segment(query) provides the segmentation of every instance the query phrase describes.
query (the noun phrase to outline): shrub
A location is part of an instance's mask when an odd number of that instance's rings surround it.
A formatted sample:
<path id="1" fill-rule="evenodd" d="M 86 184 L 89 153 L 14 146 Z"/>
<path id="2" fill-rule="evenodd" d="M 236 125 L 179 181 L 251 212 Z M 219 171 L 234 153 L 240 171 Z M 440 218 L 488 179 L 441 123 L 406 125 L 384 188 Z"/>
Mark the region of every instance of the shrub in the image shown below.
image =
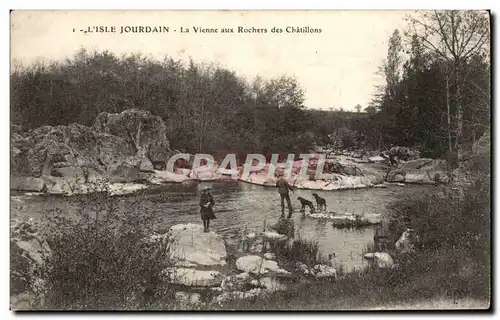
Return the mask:
<path id="1" fill-rule="evenodd" d="M 145 208 L 140 212 L 129 212 L 125 206 L 121 206 L 119 198 L 111 197 L 104 193 L 93 193 L 75 197 L 79 208 L 75 217 L 59 210 L 53 210 L 45 213 L 46 223 L 43 232 L 50 246 L 52 253 L 45 261 L 44 277 L 47 290 L 45 308 L 52 309 L 84 309 L 88 310 L 105 309 L 139 309 L 146 308 L 160 295 L 169 294 L 163 283 L 161 273 L 167 263 L 162 255 L 165 245 L 151 245 L 145 240 L 152 232 L 157 218 Z"/>

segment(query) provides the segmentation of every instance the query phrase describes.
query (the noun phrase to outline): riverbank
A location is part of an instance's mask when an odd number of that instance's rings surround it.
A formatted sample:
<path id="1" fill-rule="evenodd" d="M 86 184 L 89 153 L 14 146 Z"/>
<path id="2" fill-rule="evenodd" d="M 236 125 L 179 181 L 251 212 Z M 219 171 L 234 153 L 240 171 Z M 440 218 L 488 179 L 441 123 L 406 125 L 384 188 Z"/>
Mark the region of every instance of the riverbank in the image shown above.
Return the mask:
<path id="1" fill-rule="evenodd" d="M 385 233 L 372 236 L 374 244 L 366 248 L 366 253 L 373 253 L 373 267 L 344 274 L 341 266 L 327 265 L 316 267 L 317 261 L 312 260 L 302 265 L 306 256 L 305 252 L 314 252 L 314 247 L 306 244 L 291 246 L 282 257 L 265 256 L 263 251 L 232 255 L 228 250 L 227 265 L 215 271 L 230 277 L 226 266 L 236 266 L 239 274 L 245 272 L 242 265 L 238 268 L 238 259 L 248 255 L 246 262 L 257 261 L 268 266 L 257 273 L 268 270 L 295 273 L 302 268 L 304 273 L 317 275 L 334 268 L 337 275 L 333 280 L 302 283 L 301 277 L 283 291 L 271 292 L 262 289 L 258 277 L 244 278 L 252 288 L 244 291 L 236 290 L 236 301 L 231 300 L 232 295 L 225 295 L 223 301 L 214 300 L 175 305 L 181 298 L 169 295 L 172 287 L 157 281 L 150 271 L 159 272 L 172 266 L 156 269 L 140 269 L 146 265 L 157 263 L 154 253 L 144 249 L 128 252 L 139 240 L 152 234 L 141 229 L 138 235 L 135 226 L 144 226 L 150 217 L 158 218 L 157 212 L 148 212 L 145 201 L 151 201 L 144 197 L 136 199 L 140 205 L 134 206 L 129 200 L 137 197 L 133 195 L 114 200 L 106 195 L 99 201 L 82 197 L 82 205 L 76 204 L 90 220 L 71 221 L 72 217 L 65 212 L 44 221 L 53 229 L 52 237 L 60 237 L 58 252 L 60 256 L 58 273 L 53 274 L 59 285 L 48 290 L 56 294 L 55 305 L 69 303 L 66 290 L 74 293 L 74 287 L 92 288 L 96 303 L 102 306 L 130 307 L 130 296 L 137 300 L 131 309 L 148 308 L 159 304 L 162 309 L 240 309 L 250 308 L 254 310 L 318 309 L 375 308 L 381 305 L 406 305 L 432 299 L 463 301 L 488 301 L 490 296 L 490 208 L 488 179 L 480 179 L 471 186 L 457 191 L 454 186 L 428 186 L 432 190 L 409 193 L 394 203 L 388 203 L 387 213 L 382 216 L 387 222 Z M 161 295 L 144 304 L 144 293 L 138 292 L 133 280 L 138 273 L 148 275 L 144 281 L 152 281 L 155 286 L 152 290 Z M 377 192 L 385 192 L 395 188 L 375 189 L 368 194 L 362 191 L 350 191 L 326 194 L 343 196 L 335 201 L 338 205 L 350 195 L 356 195 L 356 202 L 365 203 Z M 116 208 L 120 223 L 125 223 L 125 229 L 116 233 L 114 221 L 109 221 L 99 214 L 99 222 L 93 212 L 106 212 L 107 205 Z M 203 269 L 190 272 L 194 276 L 200 276 L 211 284 L 216 283 L 215 291 L 219 294 L 225 280 Z M 106 270 L 116 270 L 112 274 L 100 273 L 96 276 L 95 271 L 84 266 L 98 257 Z M 390 268 L 377 262 L 377 252 L 390 256 Z M 243 187 L 243 198 L 251 200 L 250 207 L 257 207 L 250 188 Z M 241 227 L 245 211 L 241 211 L 227 219 L 233 225 L 236 218 Z M 125 289 L 119 292 L 101 291 L 103 283 Z M 403 236 L 408 229 L 419 237 L 414 243 Z M 159 202 L 175 206 L 176 202 L 168 194 Z M 75 277 L 69 270 L 87 270 L 88 275 Z M 259 222 L 251 229 L 260 229 L 267 216 L 259 216 Z M 26 240 L 12 237 L 21 241 L 16 244 L 20 249 L 26 248 Z M 83 303 L 77 293 L 73 298 L 76 306 Z M 131 262 L 134 266 L 133 273 L 123 272 Z M 311 228 L 317 232 L 321 224 L 318 220 Z M 196 292 L 188 298 L 196 300 L 202 293 Z M 185 276 L 180 276 L 181 285 L 186 285 Z M 250 211 L 249 216 L 255 221 L 255 211 Z M 190 264 L 183 264 L 180 268 L 191 268 Z M 89 203 L 100 209 L 90 210 Z M 99 225 L 98 239 L 94 230 Z M 140 210 L 141 215 L 129 214 Z M 77 225 L 83 222 L 90 224 L 86 226 Z M 241 210 L 241 202 L 235 207 Z M 150 226 L 162 224 L 157 221 Z M 195 200 L 192 207 L 198 207 Z M 232 202 L 226 197 L 224 202 Z M 86 282 L 96 277 L 96 281 Z"/>
<path id="2" fill-rule="evenodd" d="M 190 155 L 186 161 L 179 161 L 173 172 L 166 170 L 168 159 L 181 151 L 171 149 L 166 135 L 167 127 L 161 118 L 143 110 L 129 109 L 119 113 L 112 114 L 104 112 L 98 115 L 91 127 L 74 123 L 67 125 L 40 127 L 32 130 L 24 131 L 18 126 L 11 126 L 11 167 L 10 190 L 66 195 L 68 196 L 106 191 L 111 195 L 126 194 L 161 184 L 211 182 L 231 179 L 264 186 L 275 186 L 276 182 L 274 171 L 283 172 L 285 168 L 282 162 L 275 167 L 268 163 L 263 167 L 246 174 L 243 167 L 238 167 L 236 177 L 218 173 L 220 163 L 214 160 L 198 168 L 194 165 L 195 155 Z M 383 186 L 384 182 L 433 184 L 437 181 L 447 183 L 447 177 L 444 171 L 445 162 L 429 159 L 412 160 L 408 162 L 402 162 L 398 168 L 392 168 L 387 165 L 387 159 L 380 156 L 378 151 L 358 153 L 354 152 L 320 153 L 312 151 L 304 166 L 303 160 L 295 156 L 291 169 L 291 175 L 286 178 L 296 189 L 329 191 L 357 189 Z M 320 160 L 322 156 L 325 160 L 321 177 L 316 171 L 321 169 Z"/>
<path id="3" fill-rule="evenodd" d="M 288 292 L 273 294 L 263 299 L 256 299 L 250 303 L 235 301 L 221 307 L 220 309 L 249 310 L 326 310 L 379 309 L 383 307 L 390 309 L 401 308 L 408 309 L 433 308 L 458 309 L 462 308 L 477 309 L 489 309 L 491 300 L 490 215 L 490 200 L 488 190 L 488 178 L 465 190 L 465 197 L 450 187 L 441 189 L 439 193 L 431 192 L 401 200 L 391 206 L 385 218 L 389 220 L 389 234 L 385 235 L 386 248 L 381 249 L 375 238 L 373 250 L 389 253 L 394 259 L 394 268 L 380 268 L 375 266 L 362 270 L 349 273 L 332 284 L 319 284 L 315 286 L 300 286 Z M 409 227 L 419 235 L 419 239 L 409 251 L 403 252 L 396 243 L 402 241 L 401 231 Z"/>

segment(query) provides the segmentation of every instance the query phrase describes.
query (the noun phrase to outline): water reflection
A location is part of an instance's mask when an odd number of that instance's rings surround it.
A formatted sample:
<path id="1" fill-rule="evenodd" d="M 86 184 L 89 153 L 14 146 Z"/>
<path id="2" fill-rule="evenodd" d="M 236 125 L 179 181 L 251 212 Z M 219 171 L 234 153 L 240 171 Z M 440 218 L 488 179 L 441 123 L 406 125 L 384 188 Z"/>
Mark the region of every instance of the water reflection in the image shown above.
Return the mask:
<path id="1" fill-rule="evenodd" d="M 221 234 L 230 242 L 239 237 L 246 225 L 248 232 L 261 231 L 270 226 L 287 222 L 280 221 L 280 198 L 275 188 L 229 181 L 212 184 L 212 191 L 215 201 L 214 212 L 218 218 L 211 223 L 211 229 Z M 362 252 L 365 246 L 373 242 L 375 235 L 383 234 L 382 229 L 376 232 L 373 227 L 357 229 L 338 229 L 333 227 L 331 222 L 302 217 L 299 211 L 300 203 L 297 199 L 298 195 L 311 200 L 313 191 L 307 190 L 298 190 L 290 197 L 295 211 L 289 223 L 293 228 L 294 237 L 318 242 L 321 254 L 325 257 L 335 252 L 336 262 L 342 263 L 349 269 L 363 267 Z M 201 223 L 198 204 L 200 185 L 192 184 L 172 184 L 156 187 L 138 196 L 124 196 L 119 198 L 120 206 L 128 212 L 140 213 L 149 210 L 162 218 L 162 229 L 181 223 Z M 428 186 L 408 186 L 404 188 L 396 187 L 323 192 L 316 192 L 325 199 L 329 210 L 340 213 L 364 214 L 366 219 L 385 212 L 387 204 L 406 193 L 418 192 Z M 77 209 L 72 197 L 40 196 L 18 198 L 15 202 L 23 201 L 22 210 L 16 210 L 17 206 L 12 206 L 12 216 L 21 215 L 38 216 L 39 212 L 57 207 L 70 214 Z M 385 241 L 380 236 L 379 243 Z"/>

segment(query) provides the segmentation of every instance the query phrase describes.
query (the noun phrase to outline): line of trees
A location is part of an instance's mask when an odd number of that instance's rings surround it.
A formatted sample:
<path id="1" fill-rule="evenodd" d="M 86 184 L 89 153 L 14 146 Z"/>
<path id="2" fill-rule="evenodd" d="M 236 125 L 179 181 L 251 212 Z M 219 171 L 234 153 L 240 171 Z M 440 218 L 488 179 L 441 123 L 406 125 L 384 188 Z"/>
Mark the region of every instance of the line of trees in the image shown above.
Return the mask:
<path id="1" fill-rule="evenodd" d="M 470 149 L 472 145 L 490 127 L 490 85 L 491 71 L 489 46 L 490 34 L 490 21 L 486 12 L 476 11 L 449 11 L 420 12 L 408 18 L 408 28 L 402 36 L 399 30 L 395 30 L 390 39 L 387 57 L 383 64 L 382 69 L 386 82 L 371 107 L 378 111 L 371 120 L 372 126 L 378 133 L 373 132 L 369 136 L 387 144 L 395 144 L 419 147 L 426 155 L 436 157 L 453 154 L 460 157 L 463 152 Z"/>
<path id="2" fill-rule="evenodd" d="M 101 111 L 115 113 L 131 108 L 145 109 L 165 120 L 169 129 L 168 136 L 171 140 L 173 147 L 192 152 L 244 152 L 272 150 L 305 149 L 312 143 L 313 134 L 306 131 L 313 126 L 307 120 L 304 104 L 304 93 L 296 79 L 287 75 L 265 81 L 258 77 L 250 83 L 239 77 L 232 71 L 214 64 L 199 64 L 191 60 L 186 64 L 168 57 L 159 61 L 136 54 L 119 57 L 109 52 L 88 52 L 82 49 L 73 57 L 62 62 L 37 63 L 28 67 L 14 67 L 11 76 L 11 121 L 27 129 L 48 125 L 62 125 L 75 122 L 90 126 Z"/>
<path id="3" fill-rule="evenodd" d="M 328 144 L 332 133 L 341 141 L 339 148 L 355 148 L 386 149 L 392 144 L 419 148 L 425 156 L 443 157 L 452 152 L 460 153 L 467 149 L 490 127 L 490 89 L 489 16 L 477 11 L 435 11 L 413 14 L 408 20 L 408 28 L 403 32 L 395 30 L 389 41 L 388 53 L 381 70 L 387 82 L 363 113 L 360 105 L 355 106 L 356 112 L 310 110 L 304 107 L 305 92 L 295 78 L 287 76 L 270 79 L 255 78 L 250 82 L 236 75 L 234 71 L 215 64 L 187 63 L 167 57 L 162 62 L 135 53 L 119 57 L 109 52 L 89 52 L 82 49 L 69 60 L 47 63 L 37 63 L 28 67 L 14 67 L 11 73 L 11 121 L 27 129 L 48 125 L 68 124 L 74 122 L 91 125 L 98 114 L 103 111 L 116 113 L 131 108 L 143 108 L 164 119 L 169 129 L 168 135 L 174 148 L 190 152 L 208 152 L 213 154 L 230 152 L 245 153 L 251 152 L 272 153 L 305 152 L 313 143 Z"/>

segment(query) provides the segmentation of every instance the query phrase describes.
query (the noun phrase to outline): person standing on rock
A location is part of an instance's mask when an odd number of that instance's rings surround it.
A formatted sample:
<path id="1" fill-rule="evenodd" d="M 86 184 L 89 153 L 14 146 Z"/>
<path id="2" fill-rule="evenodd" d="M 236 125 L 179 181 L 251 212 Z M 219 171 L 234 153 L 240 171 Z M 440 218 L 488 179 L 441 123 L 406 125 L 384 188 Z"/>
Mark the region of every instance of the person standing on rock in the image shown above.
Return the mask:
<path id="1" fill-rule="evenodd" d="M 212 207 L 214 206 L 215 202 L 210 192 L 210 187 L 206 186 L 202 188 L 202 193 L 201 195 L 199 204 L 201 208 L 200 212 L 204 227 L 204 232 L 209 232 L 209 227 L 211 218 L 212 219 L 216 219 L 216 215 L 215 217 Z"/>
<path id="2" fill-rule="evenodd" d="M 281 200 L 281 204 L 282 216 L 284 216 L 284 209 L 285 211 L 284 200 L 286 199 L 289 212 L 288 218 L 291 218 L 293 211 L 289 194 L 289 191 L 294 191 L 293 187 L 284 179 L 283 174 L 277 174 L 278 179 L 276 183 L 276 186 L 280 195 Z"/>

